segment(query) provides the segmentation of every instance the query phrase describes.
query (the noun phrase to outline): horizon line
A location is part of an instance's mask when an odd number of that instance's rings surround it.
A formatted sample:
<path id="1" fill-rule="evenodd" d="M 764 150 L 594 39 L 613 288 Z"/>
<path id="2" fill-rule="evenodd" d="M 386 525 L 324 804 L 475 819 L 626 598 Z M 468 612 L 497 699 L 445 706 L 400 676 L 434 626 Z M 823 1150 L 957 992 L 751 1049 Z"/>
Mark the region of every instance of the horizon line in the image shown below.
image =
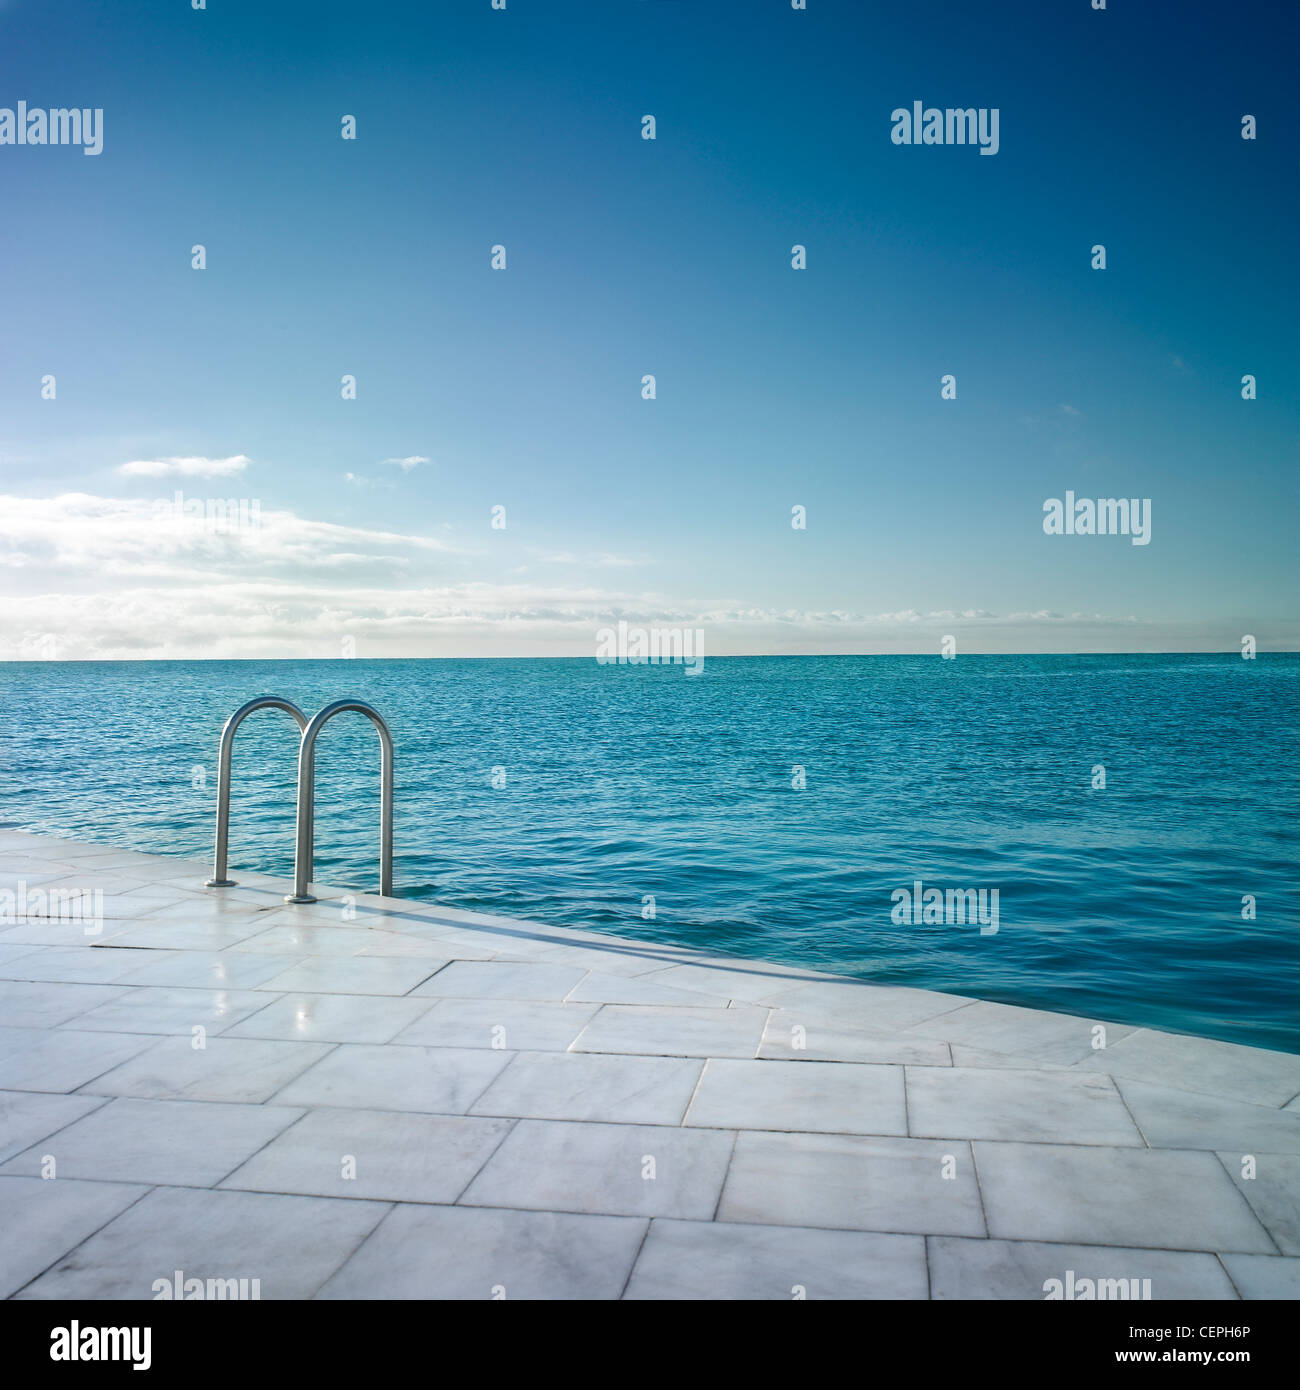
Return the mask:
<path id="1" fill-rule="evenodd" d="M 342 663 L 416 661 L 590 661 L 598 665 L 629 666 L 675 666 L 683 662 L 668 660 L 618 661 L 601 662 L 592 654 L 551 655 L 450 655 L 349 657 L 335 656 L 243 657 L 176 657 L 0 658 L 0 665 L 154 664 L 171 662 L 191 664 L 294 662 Z M 807 659 L 933 657 L 950 662 L 959 656 L 993 658 L 1048 657 L 1084 657 L 1233 656 L 1250 661 L 1266 656 L 1300 655 L 1300 649 L 1257 650 L 1254 657 L 1244 658 L 1239 648 L 1135 651 L 1122 649 L 1077 651 L 963 652 L 946 657 L 934 650 L 871 652 L 734 652 L 704 657 L 708 661 L 768 659 L 795 660 Z"/>

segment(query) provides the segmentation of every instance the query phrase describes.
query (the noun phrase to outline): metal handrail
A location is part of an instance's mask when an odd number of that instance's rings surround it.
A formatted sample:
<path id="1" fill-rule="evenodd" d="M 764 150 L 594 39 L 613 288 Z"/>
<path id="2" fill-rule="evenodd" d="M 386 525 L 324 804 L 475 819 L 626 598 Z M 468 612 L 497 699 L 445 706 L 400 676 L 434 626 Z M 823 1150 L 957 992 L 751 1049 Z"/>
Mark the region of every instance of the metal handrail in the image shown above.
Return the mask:
<path id="1" fill-rule="evenodd" d="M 314 856 L 314 765 L 315 743 L 324 724 L 338 713 L 357 712 L 366 715 L 374 725 L 379 735 L 381 747 L 381 841 L 380 892 L 382 896 L 392 897 L 393 833 L 393 745 L 390 731 L 383 718 L 374 707 L 360 700 L 343 699 L 326 706 L 313 717 L 303 730 L 299 758 L 294 893 L 285 897 L 287 903 L 304 904 L 318 901 L 309 893 Z"/>
<path id="2" fill-rule="evenodd" d="M 260 708 L 277 708 L 285 711 L 293 717 L 301 732 L 308 727 L 308 718 L 294 703 L 279 696 L 266 695 L 254 698 L 243 705 L 230 716 L 223 727 L 219 744 L 218 797 L 213 877 L 205 882 L 205 887 L 225 887 L 236 886 L 236 882 L 227 877 L 227 869 L 232 751 L 235 732 L 249 714 Z"/>

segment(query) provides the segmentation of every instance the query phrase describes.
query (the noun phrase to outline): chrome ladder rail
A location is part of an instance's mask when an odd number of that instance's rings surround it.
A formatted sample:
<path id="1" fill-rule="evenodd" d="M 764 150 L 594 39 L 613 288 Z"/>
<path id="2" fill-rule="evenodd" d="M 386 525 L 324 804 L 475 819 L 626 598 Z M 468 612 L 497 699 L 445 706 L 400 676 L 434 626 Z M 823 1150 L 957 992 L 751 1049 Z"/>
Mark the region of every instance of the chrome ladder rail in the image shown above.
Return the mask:
<path id="1" fill-rule="evenodd" d="M 314 761 L 316 741 L 325 723 L 339 713 L 358 712 L 368 717 L 378 732 L 381 748 L 381 838 L 380 895 L 393 897 L 393 771 L 394 755 L 391 734 L 384 719 L 372 705 L 356 699 L 342 699 L 323 707 L 303 729 L 299 755 L 294 893 L 285 897 L 285 902 L 293 904 L 308 904 L 318 901 L 310 892 L 314 855 Z"/>
<path id="2" fill-rule="evenodd" d="M 231 771 L 234 735 L 242 722 L 249 714 L 261 708 L 278 708 L 292 715 L 301 733 L 309 726 L 307 716 L 292 702 L 279 696 L 263 695 L 248 701 L 230 716 L 223 727 L 219 744 L 218 796 L 213 877 L 205 882 L 205 887 L 218 888 L 236 886 L 236 882 L 227 876 Z"/>

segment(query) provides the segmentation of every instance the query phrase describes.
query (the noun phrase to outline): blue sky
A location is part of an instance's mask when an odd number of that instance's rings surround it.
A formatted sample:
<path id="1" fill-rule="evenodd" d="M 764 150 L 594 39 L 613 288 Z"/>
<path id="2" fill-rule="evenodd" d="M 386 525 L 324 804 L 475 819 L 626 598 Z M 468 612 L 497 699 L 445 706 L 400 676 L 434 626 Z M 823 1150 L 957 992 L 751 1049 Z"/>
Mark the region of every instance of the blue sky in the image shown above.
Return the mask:
<path id="1" fill-rule="evenodd" d="M 908 4 L 678 0 L 385 4 L 101 4 L 0 0 L 0 105 L 103 107 L 104 150 L 1 146 L 0 350 L 0 656 L 333 656 L 348 636 L 357 655 L 590 654 L 596 628 L 613 619 L 704 627 L 712 651 L 932 651 L 951 632 L 962 650 L 1169 650 L 1297 646 L 1297 171 L 1300 167 L 1292 16 L 1284 5 Z M 1152 542 L 1043 535 L 1042 505 L 1065 495 L 1151 498 Z M 913 103 L 1000 110 L 1000 150 L 892 144 L 890 112 Z M 159 526 L 153 503 L 180 488 L 190 497 L 258 499 L 257 533 Z M 807 246 L 808 269 L 790 269 L 793 244 Z M 939 399 L 943 374 L 956 376 L 957 400 Z M 342 115 L 356 115 L 357 140 L 340 139 Z M 339 398 L 344 373 L 357 377 L 357 400 Z M 1241 140 L 1243 114 L 1258 118 L 1258 139 Z"/>

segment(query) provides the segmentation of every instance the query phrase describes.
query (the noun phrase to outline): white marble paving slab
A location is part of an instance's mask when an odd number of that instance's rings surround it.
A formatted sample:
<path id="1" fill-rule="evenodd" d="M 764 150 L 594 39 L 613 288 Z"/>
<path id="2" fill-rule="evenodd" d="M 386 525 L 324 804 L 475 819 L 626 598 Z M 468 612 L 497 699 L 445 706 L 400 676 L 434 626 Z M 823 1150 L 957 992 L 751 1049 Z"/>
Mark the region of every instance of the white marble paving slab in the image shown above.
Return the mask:
<path id="1" fill-rule="evenodd" d="M 647 983 L 709 995 L 730 1001 L 749 1003 L 765 1000 L 774 994 L 806 986 L 812 979 L 807 973 L 794 970 L 782 971 L 769 968 L 759 972 L 746 969 L 742 963 L 722 968 L 696 964 L 671 966 L 644 977 Z"/>
<path id="2" fill-rule="evenodd" d="M 604 1005 L 572 1045 L 575 1051 L 707 1058 L 712 1057 L 754 1058 L 769 1012 L 762 1008 L 688 1008 L 659 1005 Z"/>
<path id="3" fill-rule="evenodd" d="M 975 1141 L 974 1149 L 990 1235 L 998 1238 L 1191 1250 L 1275 1253 L 1276 1247 L 1213 1154 L 1201 1152 Z"/>
<path id="4" fill-rule="evenodd" d="M 453 959 L 479 958 L 481 953 L 473 952 L 466 953 L 452 944 L 441 940 L 427 939 L 403 932 L 373 931 L 371 939 L 359 954 L 365 957 L 394 957 L 423 958 L 434 962 L 434 968 L 440 968 Z M 481 956 L 486 957 L 487 953 L 483 952 Z"/>
<path id="5" fill-rule="evenodd" d="M 598 962 L 589 973 L 569 991 L 566 997 L 569 1001 L 637 1005 L 675 1005 L 687 1007 L 727 1007 L 732 996 L 726 994 L 688 990 L 663 983 L 652 976 L 625 977 L 602 973 Z"/>
<path id="6" fill-rule="evenodd" d="M 1070 1289 L 1077 1300 L 1089 1294 L 1082 1281 L 1089 1280 L 1091 1297 L 1163 1300 L 1234 1300 L 1238 1294 L 1219 1261 L 1213 1254 L 1125 1247 L 975 1239 L 952 1237 L 928 1238 L 931 1297 L 938 1300 L 1063 1300 Z"/>
<path id="7" fill-rule="evenodd" d="M 147 1187 L 63 1179 L 51 1182 L 37 1177 L 0 1176 L 0 1298 L 9 1298 L 147 1193 Z"/>
<path id="8" fill-rule="evenodd" d="M 153 1045 L 158 1040 L 152 1036 L 84 1031 L 69 1028 L 52 1031 L 37 1030 L 25 1045 L 0 1055 L 0 1089 L 61 1093 L 73 1091 L 93 1081 L 129 1058 Z"/>
<path id="9" fill-rule="evenodd" d="M 623 1217 L 496 1209 L 405 1205 L 395 1207 L 366 1242 L 318 1294 L 321 1299 L 536 1300 L 611 1300 L 619 1298 L 644 1235 L 646 1221 Z"/>
<path id="10" fill-rule="evenodd" d="M 231 950 L 240 953 L 263 953 L 275 956 L 287 956 L 295 960 L 303 956 L 326 957 L 358 955 L 375 940 L 375 932 L 353 926 L 282 922 L 265 925 L 253 935 L 243 938 Z M 279 918 L 280 913 L 269 913 L 263 920 Z"/>
<path id="11" fill-rule="evenodd" d="M 250 1281 L 257 1279 L 260 1299 L 309 1298 L 358 1248 L 389 1209 L 386 1204 L 232 1191 L 207 1191 L 163 1187 L 150 1192 L 21 1291 L 23 1299 L 155 1299 L 157 1281 L 173 1284 L 177 1270 L 186 1278 Z"/>
<path id="12" fill-rule="evenodd" d="M 1219 1258 L 1243 1300 L 1300 1300 L 1300 1258 L 1274 1257 L 1257 1255 L 1223 1254 Z"/>
<path id="13" fill-rule="evenodd" d="M 124 991 L 116 998 L 77 1016 L 66 1026 L 81 1031 L 109 1031 L 148 1034 L 191 1034 L 197 1026 L 211 1034 L 223 1033 L 236 1023 L 266 1006 L 268 996 L 253 991 L 220 989 L 216 990 L 139 986 Z"/>
<path id="14" fill-rule="evenodd" d="M 463 1204 L 638 1216 L 671 1216 L 705 1220 L 712 1219 L 735 1137 L 725 1132 L 686 1130 L 678 1127 L 520 1120 L 459 1201 Z"/>
<path id="15" fill-rule="evenodd" d="M 1110 1077 L 1003 1069 L 912 1067 L 906 1069 L 910 1133 L 921 1137 L 1017 1140 L 1041 1142 L 1141 1146 L 1144 1139 Z"/>
<path id="16" fill-rule="evenodd" d="M 196 1039 L 188 1035 L 155 1039 L 149 1047 L 83 1085 L 83 1093 L 148 1099 L 256 1103 L 270 1099 L 283 1086 L 330 1052 L 330 1045 L 319 1043 L 219 1037 L 206 1038 L 202 1047 L 194 1046 Z"/>
<path id="17" fill-rule="evenodd" d="M 50 982 L 102 984 L 118 982 L 122 977 L 161 955 L 171 958 L 173 953 L 134 949 L 115 949 L 109 946 L 82 946 L 63 945 L 43 948 L 17 962 L 10 978 Z"/>
<path id="18" fill-rule="evenodd" d="M 1216 1040 L 1140 1029 L 1127 1034 L 1101 1052 L 1093 1052 L 1079 1065 L 1127 1078 L 1263 1105 L 1282 1107 L 1300 1092 L 1300 1055 L 1257 1049 Z"/>
<path id="19" fill-rule="evenodd" d="M 351 956 L 306 957 L 287 970 L 264 981 L 256 988 L 281 992 L 316 992 L 355 995 L 397 996 L 408 994 L 423 982 L 428 982 L 445 962 L 427 958 L 383 957 Z"/>
<path id="20" fill-rule="evenodd" d="M 540 963 L 454 960 L 419 987 L 418 994 L 443 998 L 481 998 L 561 1001 L 586 973 L 581 967 Z"/>
<path id="21" fill-rule="evenodd" d="M 928 1293 L 924 1238 L 915 1236 L 717 1222 L 695 1222 L 655 1218 L 636 1264 L 625 1297 L 636 1300 L 822 1300 L 925 1299 Z"/>
<path id="22" fill-rule="evenodd" d="M 901 1136 L 908 1133 L 903 1071 L 898 1067 L 850 1063 L 794 1062 L 709 1058 L 684 1123 L 688 1125 L 729 1129 L 828 1132 Z"/>
<path id="23" fill-rule="evenodd" d="M 1300 1203 L 1295 1199 L 1300 1187 L 1300 1156 L 1292 1154 L 1253 1154 L 1234 1150 L 1218 1152 L 1218 1156 L 1230 1178 L 1272 1238 L 1278 1251 L 1289 1256 L 1300 1256 Z"/>
<path id="24" fill-rule="evenodd" d="M 422 1111 L 426 1113 L 462 1114 L 468 1109 L 515 1054 L 508 1052 L 443 1047 L 342 1045 L 279 1092 L 274 1099 L 282 1104 Z"/>
<path id="25" fill-rule="evenodd" d="M 103 1098 L 78 1095 L 15 1091 L 0 1091 L 0 1163 L 40 1142 L 106 1103 Z"/>
<path id="26" fill-rule="evenodd" d="M 0 945 L 11 947 L 25 945 L 35 948 L 45 948 L 55 946 L 89 946 L 106 942 L 129 930 L 134 930 L 139 919 L 131 918 L 92 920 L 54 920 L 47 918 L 24 918 L 0 931 Z"/>
<path id="27" fill-rule="evenodd" d="M 797 1015 L 806 1015 L 809 1022 L 833 1019 L 864 1027 L 901 1030 L 920 1023 L 937 1019 L 970 1004 L 970 1000 L 959 996 L 903 987 L 873 985 L 858 981 L 829 981 L 798 984 L 793 982 L 768 994 L 762 1001 Z M 943 1037 L 941 1030 L 932 1035 Z"/>
<path id="28" fill-rule="evenodd" d="M 125 991 L 119 987 L 45 982 L 20 982 L 0 981 L 0 1021 L 9 1026 L 48 1028 L 64 1023 L 93 1008 L 121 995 Z"/>
<path id="29" fill-rule="evenodd" d="M 237 946 L 223 950 L 150 951 L 141 965 L 120 978 L 120 984 L 184 988 L 206 988 L 232 990 L 252 990 L 298 963 L 299 957 L 295 956 L 242 952 Z"/>
<path id="30" fill-rule="evenodd" d="M 886 1064 L 905 1064 L 948 1067 L 954 1061 L 947 1042 L 903 1035 L 883 1029 L 867 1028 L 831 1018 L 816 1017 L 797 1009 L 772 1009 L 766 1026 L 758 1054 L 763 1059 L 801 1061 L 835 1061 Z"/>
<path id="31" fill-rule="evenodd" d="M 869 1138 L 838 1134 L 790 1134 L 743 1132 L 739 1136 L 717 1215 L 719 1220 L 854 1230 L 924 1234 L 985 1235 L 985 1223 L 969 1145 L 964 1142 L 893 1138 Z"/>
<path id="32" fill-rule="evenodd" d="M 283 911 L 283 905 L 268 895 L 265 906 L 249 912 L 249 904 L 215 889 L 199 896 L 177 903 L 164 903 L 153 908 L 143 919 L 150 925 L 184 927 L 223 925 L 236 926 L 248 935 L 263 926 L 266 913 Z"/>
<path id="33" fill-rule="evenodd" d="M 151 915 L 139 918 L 128 929 L 114 934 L 111 939 L 114 946 L 143 948 L 160 951 L 219 951 L 244 942 L 260 930 L 257 922 L 233 912 L 218 919 L 192 922 L 181 920 L 156 921 Z"/>
<path id="34" fill-rule="evenodd" d="M 57 1176 L 106 1181 L 205 1187 L 213 1186 L 299 1116 L 302 1111 L 280 1106 L 124 1099 L 115 1099 L 5 1163 L 0 1172 L 39 1177 L 46 1153 L 56 1160 Z"/>
<path id="35" fill-rule="evenodd" d="M 494 941 L 486 941 L 482 933 L 470 933 L 435 925 L 425 928 L 417 928 L 404 924 L 400 930 L 374 932 L 375 942 L 362 953 L 380 955 L 393 954 L 432 955 L 441 959 L 474 961 L 493 960 L 500 954 Z M 385 941 L 393 948 L 388 950 Z"/>
<path id="36" fill-rule="evenodd" d="M 596 1004 L 574 1004 L 532 1000 L 458 999 L 422 1000 L 432 1006 L 391 1041 L 401 1044 L 486 1048 L 530 1051 L 567 1050 L 597 1011 Z"/>
<path id="37" fill-rule="evenodd" d="M 694 1092 L 703 1064 L 696 1059 L 551 1052 L 519 1052 L 470 1109 L 475 1114 L 547 1119 L 605 1121 L 617 1123 L 674 1125 L 680 1123 Z"/>
<path id="38" fill-rule="evenodd" d="M 1094 1042 L 1104 1040 L 1108 1047 L 1136 1030 L 1123 1025 L 1064 1014 L 987 1001 L 967 1001 L 964 1007 L 913 1025 L 913 1031 L 924 1035 L 941 1037 L 950 1042 L 997 1052 L 1013 1052 L 1045 1062 L 1068 1066 L 1094 1055 Z"/>
<path id="39" fill-rule="evenodd" d="M 430 1010 L 431 1000 L 370 995 L 316 993 L 286 993 L 267 1002 L 266 993 L 255 993 L 257 1008 L 224 1032 L 229 1037 L 277 1039 L 320 1042 L 387 1043 Z"/>
<path id="40" fill-rule="evenodd" d="M 506 1136 L 514 1122 L 507 1120 L 384 1111 L 317 1109 L 306 1114 L 223 1181 L 221 1187 L 359 1199 L 440 1203 L 454 1202 Z"/>
<path id="41" fill-rule="evenodd" d="M 586 970 L 597 969 L 603 974 L 627 977 L 636 977 L 654 974 L 664 968 L 664 961 L 645 953 L 578 944 L 515 940 L 502 945 L 495 958 L 501 961 L 529 961 L 554 965 L 576 965 Z"/>
<path id="42" fill-rule="evenodd" d="M 1116 1085 L 1149 1146 L 1153 1147 L 1191 1149 L 1233 1149 L 1240 1153 L 1281 1153 L 1300 1154 L 1300 1115 L 1268 1106 L 1256 1105 L 1198 1092 L 1190 1092 L 1119 1077 Z"/>
<path id="43" fill-rule="evenodd" d="M 7 943 L 0 939 L 0 979 L 22 978 L 12 974 L 9 967 L 24 957 L 42 948 L 31 943 L 11 942 Z"/>

